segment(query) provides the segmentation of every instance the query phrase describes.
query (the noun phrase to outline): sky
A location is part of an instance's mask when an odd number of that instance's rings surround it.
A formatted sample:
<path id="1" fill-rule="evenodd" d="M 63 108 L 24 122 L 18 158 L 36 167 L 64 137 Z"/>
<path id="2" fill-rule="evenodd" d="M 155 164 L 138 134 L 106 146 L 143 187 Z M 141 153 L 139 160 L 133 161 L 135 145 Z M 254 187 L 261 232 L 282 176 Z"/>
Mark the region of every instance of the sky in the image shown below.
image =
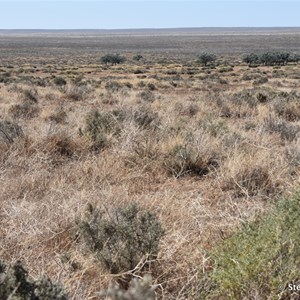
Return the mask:
<path id="1" fill-rule="evenodd" d="M 300 0 L 291 1 L 271 0 L 242 0 L 230 1 L 226 0 L 212 1 L 176 1 L 172 0 L 160 1 L 156 0 L 152 1 L 134 1 L 118 0 L 106 1 L 96 0 L 92 1 L 72 0 L 60 1 L 56 0 L 16 1 L 0 1 L 0 29 L 115 29 L 138 28 L 168 28 L 191 27 L 300 27 Z"/>

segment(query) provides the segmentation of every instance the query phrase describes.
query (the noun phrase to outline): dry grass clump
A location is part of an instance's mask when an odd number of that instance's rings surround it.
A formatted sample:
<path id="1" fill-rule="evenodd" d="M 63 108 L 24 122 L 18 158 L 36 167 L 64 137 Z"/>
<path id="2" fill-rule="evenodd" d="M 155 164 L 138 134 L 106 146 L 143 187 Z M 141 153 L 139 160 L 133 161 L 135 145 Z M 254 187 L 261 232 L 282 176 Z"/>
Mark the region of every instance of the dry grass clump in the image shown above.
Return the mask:
<path id="1" fill-rule="evenodd" d="M 64 98 L 68 100 L 75 101 L 83 101 L 88 97 L 91 92 L 87 87 L 83 86 L 71 86 L 66 88 L 62 91 L 64 92 L 63 97 Z"/>
<path id="2" fill-rule="evenodd" d="M 80 132 L 85 135 L 91 140 L 92 144 L 92 148 L 96 150 L 100 150 L 104 148 L 109 146 L 110 143 L 112 143 L 112 137 L 119 135 L 120 131 L 122 127 L 122 123 L 125 117 L 124 112 L 120 110 L 116 110 L 109 112 L 101 112 L 97 110 L 93 110 L 87 114 L 85 122 L 86 122 L 85 126 L 83 130 L 80 129 Z"/>
<path id="3" fill-rule="evenodd" d="M 169 174 L 174 176 L 177 178 L 188 175 L 196 176 L 200 177 L 208 174 L 211 170 L 215 169 L 218 165 L 218 161 L 213 155 L 210 157 L 201 157 L 201 152 L 197 148 L 193 148 L 191 145 L 185 144 L 176 144 L 167 155 L 164 162 L 164 165 Z"/>
<path id="4" fill-rule="evenodd" d="M 292 124 L 286 121 L 272 117 L 270 114 L 269 116 L 265 118 L 264 122 L 263 127 L 267 132 L 271 133 L 275 133 L 279 134 L 282 140 L 290 142 L 296 139 L 300 130 L 300 126 L 298 125 Z"/>
<path id="5" fill-rule="evenodd" d="M 63 108 L 64 107 L 56 107 L 46 119 L 47 119 L 57 124 L 64 124 L 66 120 L 67 116 L 67 114 Z"/>
<path id="6" fill-rule="evenodd" d="M 17 123 L 9 121 L 3 120 L 5 121 L 0 121 L 0 143 L 8 144 L 13 143 L 16 138 L 22 136 L 23 136 L 23 131 L 22 129 Z"/>
<path id="7" fill-rule="evenodd" d="M 38 102 L 37 95 L 37 91 L 35 90 L 24 90 L 21 95 L 21 99 L 22 103 L 13 105 L 9 108 L 9 114 L 14 118 L 21 118 L 30 119 L 35 117 L 38 116 L 40 110 L 37 104 Z"/>
<path id="8" fill-rule="evenodd" d="M 258 166 L 254 166 L 256 165 L 250 167 L 248 166 L 243 169 L 238 170 L 234 175 L 225 182 L 222 187 L 223 190 L 228 191 L 232 190 L 234 197 L 240 197 L 242 196 L 251 197 L 259 195 L 260 196 L 269 196 L 279 192 L 278 185 L 277 183 L 273 181 L 272 177 L 266 167 Z"/>

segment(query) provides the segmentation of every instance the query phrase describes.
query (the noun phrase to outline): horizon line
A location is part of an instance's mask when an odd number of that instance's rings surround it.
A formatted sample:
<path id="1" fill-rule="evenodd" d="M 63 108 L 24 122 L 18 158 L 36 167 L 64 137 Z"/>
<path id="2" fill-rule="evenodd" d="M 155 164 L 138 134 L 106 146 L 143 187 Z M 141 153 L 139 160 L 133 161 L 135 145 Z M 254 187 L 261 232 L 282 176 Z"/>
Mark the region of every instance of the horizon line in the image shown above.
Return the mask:
<path id="1" fill-rule="evenodd" d="M 116 30 L 164 30 L 185 29 L 241 29 L 267 29 L 274 28 L 287 29 L 291 28 L 293 29 L 300 28 L 300 26 L 282 26 L 279 25 L 275 26 L 212 26 L 190 27 L 139 27 L 117 28 L 0 28 L 0 31 L 21 31 L 25 30 L 46 31 L 57 31 L 66 30 L 70 31 L 83 30 L 101 30 L 105 31 Z"/>

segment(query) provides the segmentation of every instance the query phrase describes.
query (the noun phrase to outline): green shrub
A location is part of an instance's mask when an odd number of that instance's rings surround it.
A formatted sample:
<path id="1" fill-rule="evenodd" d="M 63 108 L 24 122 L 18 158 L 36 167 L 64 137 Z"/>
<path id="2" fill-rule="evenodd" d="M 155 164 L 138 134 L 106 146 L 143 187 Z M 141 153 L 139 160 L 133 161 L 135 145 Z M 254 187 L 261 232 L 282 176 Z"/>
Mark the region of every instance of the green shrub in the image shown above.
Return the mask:
<path id="1" fill-rule="evenodd" d="M 109 64 L 114 65 L 119 64 L 125 62 L 125 57 L 121 56 L 118 54 L 108 54 L 101 57 L 101 63 L 105 64 Z"/>
<path id="2" fill-rule="evenodd" d="M 207 53 L 205 52 L 198 55 L 198 57 L 197 62 L 205 66 L 207 66 L 209 64 L 215 62 L 217 58 L 215 54 Z"/>
<path id="3" fill-rule="evenodd" d="M 64 292 L 62 286 L 58 283 L 53 284 L 49 278 L 43 277 L 35 281 L 28 278 L 28 273 L 18 260 L 14 265 L 7 267 L 0 259 L 0 299 L 3 300 L 68 300 L 67 296 Z"/>
<path id="4" fill-rule="evenodd" d="M 146 268 L 146 259 L 155 259 L 158 253 L 160 238 L 164 235 L 164 231 L 156 215 L 146 210 L 143 210 L 134 203 L 124 207 L 118 207 L 113 211 L 108 213 L 100 210 L 90 205 L 83 220 L 78 221 L 79 228 L 87 246 L 94 252 L 100 261 L 111 273 L 115 274 L 126 271 L 132 270 L 143 260 L 145 260 L 144 268 Z"/>
<path id="5" fill-rule="evenodd" d="M 299 282 L 300 276 L 299 272 L 300 264 L 300 194 L 296 193 L 293 197 L 284 199 L 279 202 L 274 210 L 258 222 L 244 224 L 242 230 L 226 240 L 212 251 L 211 256 L 214 262 L 214 268 L 210 275 L 211 285 L 211 290 L 206 299 L 216 298 L 220 299 L 298 299 L 300 294 L 295 292 L 294 295 L 298 298 L 290 298 L 292 293 L 288 289 L 288 285 Z"/>

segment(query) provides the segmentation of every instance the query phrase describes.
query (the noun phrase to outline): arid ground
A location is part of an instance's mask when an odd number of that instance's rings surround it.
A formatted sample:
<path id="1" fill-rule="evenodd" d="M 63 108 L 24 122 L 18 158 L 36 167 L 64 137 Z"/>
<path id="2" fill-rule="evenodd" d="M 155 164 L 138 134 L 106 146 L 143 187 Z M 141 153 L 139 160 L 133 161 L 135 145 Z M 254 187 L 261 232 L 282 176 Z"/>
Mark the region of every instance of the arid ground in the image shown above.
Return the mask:
<path id="1" fill-rule="evenodd" d="M 245 224 L 258 224 L 272 211 L 280 199 L 293 195 L 299 186 L 300 164 L 300 64 L 292 63 L 282 66 L 249 66 L 242 62 L 242 56 L 250 52 L 283 51 L 300 54 L 300 28 L 245 29 L 198 29 L 117 31 L 0 31 L 0 258 L 8 264 L 20 260 L 33 279 L 46 274 L 53 282 L 60 281 L 71 300 L 104 299 L 100 294 L 111 284 L 121 283 L 150 274 L 157 299 L 296 299 L 269 284 L 270 289 L 266 291 L 253 274 L 245 279 L 249 285 L 227 283 L 212 275 L 217 265 L 215 255 L 226 241 L 239 232 Z M 135 270 L 120 269 L 115 273 L 105 265 L 97 253 L 89 248 L 81 233 L 79 223 L 84 217 L 89 204 L 110 214 L 115 208 L 127 206 L 135 202 L 140 209 L 150 211 L 159 221 L 164 231 L 159 243 L 159 251 L 150 263 L 145 256 Z M 127 58 L 124 63 L 116 65 L 102 64 L 100 58 L 107 53 L 118 53 Z M 197 55 L 204 51 L 215 53 L 218 58 L 213 65 L 203 66 L 197 62 Z M 270 283 L 278 270 L 264 275 Z M 285 279 L 298 281 L 299 274 Z M 252 271 L 257 274 L 268 267 Z M 247 252 L 251 246 L 240 248 Z M 138 54 L 142 55 L 138 60 L 133 57 Z"/>

